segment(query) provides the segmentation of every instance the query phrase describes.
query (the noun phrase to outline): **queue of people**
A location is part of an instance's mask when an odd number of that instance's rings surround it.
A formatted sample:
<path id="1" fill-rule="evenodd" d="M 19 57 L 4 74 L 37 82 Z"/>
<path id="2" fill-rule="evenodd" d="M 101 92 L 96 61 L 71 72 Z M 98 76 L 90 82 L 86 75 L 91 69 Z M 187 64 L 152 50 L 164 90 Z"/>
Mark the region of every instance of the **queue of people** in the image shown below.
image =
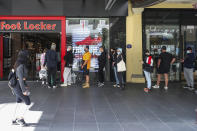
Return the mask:
<path id="1" fill-rule="evenodd" d="M 176 60 L 176 58 L 170 53 L 166 51 L 166 46 L 163 46 L 161 49 L 161 53 L 158 58 L 156 65 L 157 76 L 157 80 L 156 85 L 152 86 L 151 73 L 153 73 L 154 65 L 153 63 L 154 61 L 148 49 L 145 51 L 144 60 L 142 61 L 143 67 L 143 69 L 147 85 L 146 89 L 145 87 L 144 90 L 145 92 L 149 92 L 151 90 L 151 86 L 155 89 L 159 89 L 160 87 L 161 76 L 164 75 L 165 84 L 164 87 L 165 90 L 168 90 L 169 77 L 168 75 L 170 71 L 170 69 L 172 65 Z M 184 77 L 186 81 L 186 85 L 182 88 L 189 89 L 190 91 L 194 91 L 195 90 L 194 85 L 194 79 L 195 63 L 195 59 L 196 59 L 191 47 L 188 47 L 186 50 L 186 54 L 184 59 L 180 59 L 182 60 L 179 62 L 183 63 Z M 197 93 L 197 89 L 195 92 Z"/>

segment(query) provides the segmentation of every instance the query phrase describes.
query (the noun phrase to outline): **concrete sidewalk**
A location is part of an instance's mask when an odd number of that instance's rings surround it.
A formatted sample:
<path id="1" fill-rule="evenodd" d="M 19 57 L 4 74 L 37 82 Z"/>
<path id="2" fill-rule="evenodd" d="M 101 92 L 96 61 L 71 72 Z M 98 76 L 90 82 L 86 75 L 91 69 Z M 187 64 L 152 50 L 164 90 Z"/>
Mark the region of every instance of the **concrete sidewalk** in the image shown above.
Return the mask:
<path id="1" fill-rule="evenodd" d="M 1 118 L 0 121 L 1 125 L 0 130 L 3 131 L 167 131 L 197 131 L 195 108 L 197 107 L 197 95 L 185 89 L 182 89 L 180 84 L 170 84 L 168 92 L 163 89 L 153 89 L 152 92 L 148 94 L 143 92 L 144 84 L 128 84 L 126 90 L 122 91 L 119 89 L 112 87 L 111 83 L 107 83 L 106 87 L 100 88 L 93 85 L 90 89 L 83 89 L 79 86 L 74 86 L 67 88 L 49 89 L 40 87 L 40 83 L 34 82 L 29 83 L 31 90 L 31 96 L 32 104 L 29 112 L 26 116 L 26 121 L 31 125 L 28 127 L 22 128 L 18 126 L 12 126 L 10 123 L 15 102 L 15 98 L 11 93 L 6 82 L 0 82 L 0 114 Z"/>

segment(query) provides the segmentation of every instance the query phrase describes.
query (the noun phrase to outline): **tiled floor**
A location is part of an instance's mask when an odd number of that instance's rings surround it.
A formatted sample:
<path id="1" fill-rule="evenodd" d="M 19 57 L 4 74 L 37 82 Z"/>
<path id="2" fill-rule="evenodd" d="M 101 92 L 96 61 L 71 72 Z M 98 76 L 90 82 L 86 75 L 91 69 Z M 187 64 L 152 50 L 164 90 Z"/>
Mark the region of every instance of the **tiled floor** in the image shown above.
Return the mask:
<path id="1" fill-rule="evenodd" d="M 4 116 L 0 120 L 2 131 L 75 131 L 197 131 L 197 126 L 195 123 L 196 115 L 194 111 L 197 105 L 197 95 L 184 89 L 182 89 L 180 84 L 176 83 L 171 84 L 169 89 L 167 92 L 162 89 L 154 89 L 151 93 L 147 94 L 143 92 L 143 84 L 129 84 L 124 92 L 116 88 L 114 88 L 109 84 L 103 88 L 100 88 L 93 86 L 89 89 L 84 89 L 74 86 L 69 88 L 49 89 L 40 87 L 38 83 L 31 83 L 32 105 L 28 114 L 26 114 L 26 121 L 31 125 L 28 127 L 22 128 L 18 126 L 10 126 L 10 120 L 14 106 L 15 97 L 11 95 L 10 91 L 5 82 L 0 82 L 0 116 Z"/>

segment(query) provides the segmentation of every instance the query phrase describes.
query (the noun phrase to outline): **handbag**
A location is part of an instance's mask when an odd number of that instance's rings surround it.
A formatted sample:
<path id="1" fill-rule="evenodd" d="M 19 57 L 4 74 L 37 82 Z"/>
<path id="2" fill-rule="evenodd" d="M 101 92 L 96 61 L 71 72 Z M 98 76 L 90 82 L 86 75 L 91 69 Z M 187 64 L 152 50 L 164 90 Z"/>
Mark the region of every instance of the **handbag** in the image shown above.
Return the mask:
<path id="1" fill-rule="evenodd" d="M 117 72 L 122 72 L 126 71 L 126 66 L 124 60 L 123 62 L 123 58 L 118 64 L 117 62 Z"/>

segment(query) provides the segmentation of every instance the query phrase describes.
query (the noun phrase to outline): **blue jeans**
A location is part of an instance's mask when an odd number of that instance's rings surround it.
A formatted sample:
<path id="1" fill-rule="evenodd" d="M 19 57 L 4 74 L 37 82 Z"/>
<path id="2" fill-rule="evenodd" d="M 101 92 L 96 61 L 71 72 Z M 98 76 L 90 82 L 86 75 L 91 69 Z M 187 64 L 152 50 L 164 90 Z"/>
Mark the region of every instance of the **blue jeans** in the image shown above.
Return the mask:
<path id="1" fill-rule="evenodd" d="M 151 75 L 150 74 L 152 73 L 145 71 L 144 72 L 147 83 L 147 88 L 151 89 Z"/>
<path id="2" fill-rule="evenodd" d="M 116 66 L 113 66 L 114 72 L 116 82 L 117 86 L 119 84 L 119 80 L 117 74 L 117 70 Z"/>

